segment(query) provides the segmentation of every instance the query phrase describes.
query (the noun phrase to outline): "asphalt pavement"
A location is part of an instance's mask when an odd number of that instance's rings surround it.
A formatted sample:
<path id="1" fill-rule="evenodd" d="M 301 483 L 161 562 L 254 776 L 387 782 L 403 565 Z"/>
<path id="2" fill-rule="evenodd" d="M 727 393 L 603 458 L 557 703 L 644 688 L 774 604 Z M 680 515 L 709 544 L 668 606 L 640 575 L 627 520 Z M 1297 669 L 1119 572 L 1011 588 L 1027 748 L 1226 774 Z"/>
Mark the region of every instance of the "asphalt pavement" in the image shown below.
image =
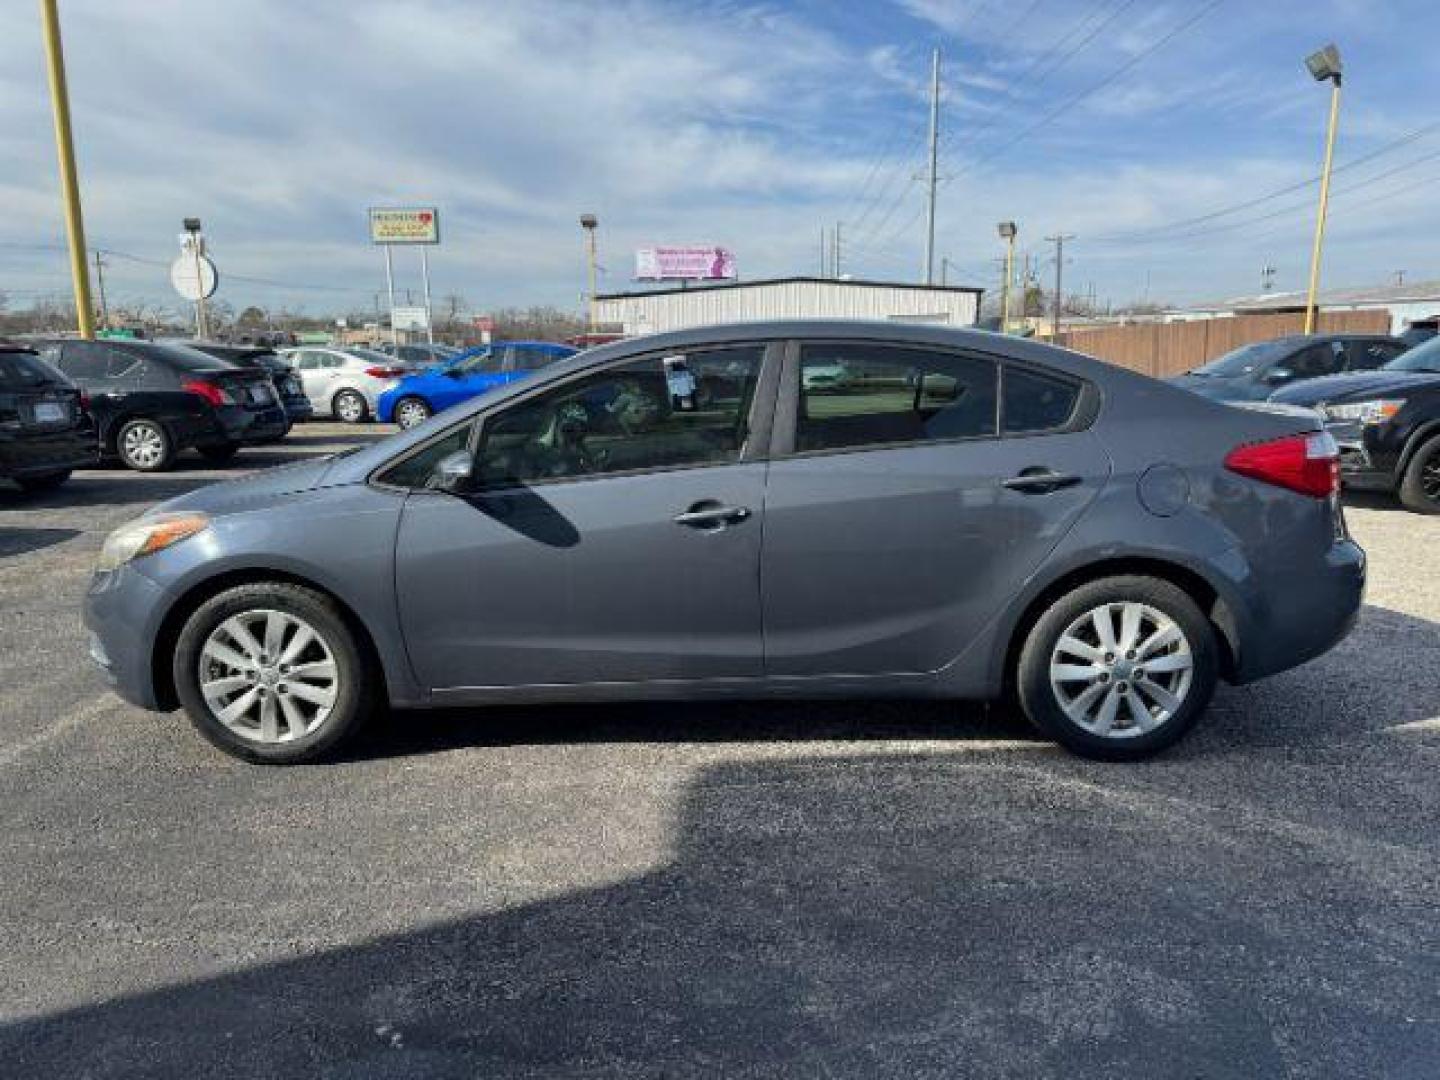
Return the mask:
<path id="1" fill-rule="evenodd" d="M 0 496 L 0 1077 L 38 1077 L 1121 1077 L 1437 1077 L 1440 1060 L 1440 518 L 1417 518 L 1378 498 L 1351 507 L 1350 525 L 1372 557 L 1368 604 L 1353 637 L 1324 659 L 1251 687 L 1221 689 L 1209 716 L 1174 752 L 1140 766 L 1084 763 L 1039 740 L 1004 710 L 925 703 L 570 706 L 394 714 L 377 723 L 347 760 L 314 768 L 264 769 L 229 760 L 194 735 L 182 715 L 151 716 L 118 702 L 89 669 L 77 608 L 105 532 L 157 500 L 255 468 L 377 437 L 377 430 L 315 424 L 220 471 L 190 457 L 162 476 L 91 470 L 43 497 Z"/>

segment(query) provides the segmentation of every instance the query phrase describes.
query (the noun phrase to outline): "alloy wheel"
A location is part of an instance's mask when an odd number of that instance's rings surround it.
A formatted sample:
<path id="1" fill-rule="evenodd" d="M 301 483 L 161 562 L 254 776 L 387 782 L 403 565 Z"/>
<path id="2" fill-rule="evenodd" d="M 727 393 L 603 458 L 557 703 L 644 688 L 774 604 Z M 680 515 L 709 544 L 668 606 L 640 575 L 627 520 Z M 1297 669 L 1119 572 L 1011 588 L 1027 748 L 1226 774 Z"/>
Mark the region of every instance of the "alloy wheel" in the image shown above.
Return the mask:
<path id="1" fill-rule="evenodd" d="M 359 395 L 349 391 L 345 391 L 338 395 L 335 402 L 335 410 L 340 420 L 350 423 L 356 423 L 364 418 L 366 411 L 365 401 Z"/>
<path id="2" fill-rule="evenodd" d="M 253 609 L 227 618 L 211 632 L 200 650 L 198 680 L 202 696 L 215 718 L 236 735 L 251 742 L 266 744 L 290 742 L 312 733 L 323 725 L 334 708 L 340 689 L 338 668 L 331 647 L 316 628 L 296 615 L 271 609 Z"/>
<path id="3" fill-rule="evenodd" d="M 416 426 L 428 419 L 431 414 L 429 408 L 422 402 L 416 399 L 410 398 L 401 402 L 396 409 L 396 420 L 401 429 L 408 429 Z"/>
<path id="4" fill-rule="evenodd" d="M 1422 463 L 1420 471 L 1420 485 L 1425 497 L 1434 502 L 1440 503 L 1440 449 L 1429 455 L 1428 459 Z"/>
<path id="5" fill-rule="evenodd" d="M 164 436 L 157 428 L 147 423 L 135 423 L 126 428 L 122 438 L 121 451 L 127 462 L 139 468 L 154 468 L 163 460 L 166 449 Z"/>
<path id="6" fill-rule="evenodd" d="M 1073 723 L 1092 735 L 1114 739 L 1136 738 L 1154 730 L 1179 713 L 1191 689 L 1195 662 L 1190 643 L 1176 620 L 1148 604 L 1129 601 L 1101 605 L 1077 617 L 1060 636 L 1052 651 L 1049 668 L 1050 684 L 1060 707 Z"/>

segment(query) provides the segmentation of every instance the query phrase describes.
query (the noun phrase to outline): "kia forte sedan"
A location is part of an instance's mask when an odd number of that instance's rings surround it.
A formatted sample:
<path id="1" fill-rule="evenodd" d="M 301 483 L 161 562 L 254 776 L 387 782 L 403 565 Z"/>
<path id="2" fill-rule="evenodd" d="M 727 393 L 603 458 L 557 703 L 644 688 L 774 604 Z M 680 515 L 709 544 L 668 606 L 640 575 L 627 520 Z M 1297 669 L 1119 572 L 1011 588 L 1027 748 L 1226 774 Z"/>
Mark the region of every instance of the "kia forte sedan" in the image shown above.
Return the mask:
<path id="1" fill-rule="evenodd" d="M 1348 536 L 1338 500 L 1337 448 L 1312 410 L 1232 408 L 1071 352 L 1019 339 L 933 326 L 833 322 L 746 323 L 640 338 L 593 349 L 367 448 L 197 490 L 160 506 L 108 537 L 85 603 L 92 655 L 124 698 L 152 711 L 184 707 L 207 740 L 255 762 L 298 763 L 335 751 L 375 709 L 528 702 L 795 697 L 1015 698 L 1039 730 L 1081 755 L 1134 759 L 1172 745 L 1203 713 L 1218 678 L 1243 683 L 1303 663 L 1345 636 L 1361 603 L 1366 557 Z M 843 367 L 845 381 L 806 378 Z"/>

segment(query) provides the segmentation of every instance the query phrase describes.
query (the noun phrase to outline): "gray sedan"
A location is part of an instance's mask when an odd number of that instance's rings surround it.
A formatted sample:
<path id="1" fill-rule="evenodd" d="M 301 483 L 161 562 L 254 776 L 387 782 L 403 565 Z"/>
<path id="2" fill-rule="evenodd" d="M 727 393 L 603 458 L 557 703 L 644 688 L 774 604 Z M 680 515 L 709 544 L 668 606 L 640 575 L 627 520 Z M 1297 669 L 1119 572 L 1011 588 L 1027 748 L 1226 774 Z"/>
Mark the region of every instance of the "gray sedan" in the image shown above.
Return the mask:
<path id="1" fill-rule="evenodd" d="M 1348 537 L 1337 497 L 1337 450 L 1312 413 L 1234 409 L 1062 349 L 979 332 L 880 323 L 790 322 L 706 328 L 602 346 L 363 450 L 202 489 L 164 504 L 109 537 L 85 604 L 92 654 L 124 698 L 150 710 L 186 709 L 202 735 L 226 751 L 256 762 L 300 762 L 332 752 L 382 702 L 402 707 L 594 700 L 864 696 L 993 699 L 1012 692 L 1038 729 L 1082 755 L 1137 759 L 1173 744 L 1202 714 L 1219 677 L 1242 683 L 1294 666 L 1329 649 L 1349 631 L 1361 603 L 1366 558 Z M 843 368 L 845 380 L 806 377 Z"/>

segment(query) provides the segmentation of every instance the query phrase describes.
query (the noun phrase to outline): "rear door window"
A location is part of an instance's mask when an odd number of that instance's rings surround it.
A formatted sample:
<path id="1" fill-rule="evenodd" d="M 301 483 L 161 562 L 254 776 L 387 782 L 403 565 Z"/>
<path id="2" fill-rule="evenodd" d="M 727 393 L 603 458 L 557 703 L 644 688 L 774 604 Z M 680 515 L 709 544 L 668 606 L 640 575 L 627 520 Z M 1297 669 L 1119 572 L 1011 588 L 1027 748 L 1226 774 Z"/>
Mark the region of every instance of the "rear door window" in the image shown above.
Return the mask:
<path id="1" fill-rule="evenodd" d="M 1282 361 L 1279 366 L 1289 370 L 1294 379 L 1308 379 L 1337 373 L 1343 367 L 1345 347 L 1343 341 L 1323 342 L 1303 349 L 1286 360 Z"/>
<path id="2" fill-rule="evenodd" d="M 881 344 L 813 343 L 801 347 L 799 408 L 796 420 L 796 451 L 804 452 L 993 436 L 997 433 L 997 365 L 993 359 L 915 347 Z"/>
<path id="3" fill-rule="evenodd" d="M 92 382 L 103 381 L 106 377 L 109 359 L 108 350 L 105 346 L 86 341 L 64 342 L 60 359 L 61 370 L 70 377 L 80 382 Z"/>
<path id="4" fill-rule="evenodd" d="M 1396 342 L 1356 340 L 1347 344 L 1350 370 L 1373 370 L 1383 366 L 1405 351 L 1405 345 Z"/>

